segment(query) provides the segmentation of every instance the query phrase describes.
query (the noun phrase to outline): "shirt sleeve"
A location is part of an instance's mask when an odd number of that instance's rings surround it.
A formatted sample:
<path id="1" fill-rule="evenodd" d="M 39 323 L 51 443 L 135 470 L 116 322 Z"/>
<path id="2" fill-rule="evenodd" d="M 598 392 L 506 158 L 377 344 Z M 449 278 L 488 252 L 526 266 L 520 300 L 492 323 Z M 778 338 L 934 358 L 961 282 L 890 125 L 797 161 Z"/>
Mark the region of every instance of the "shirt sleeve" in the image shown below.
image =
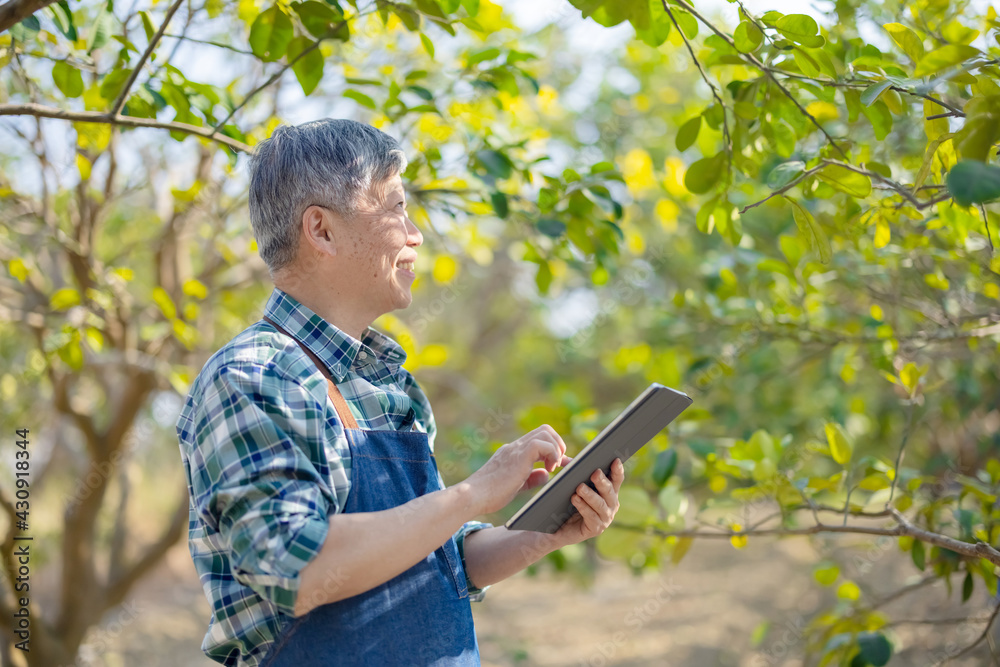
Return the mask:
<path id="1" fill-rule="evenodd" d="M 458 547 L 466 577 L 466 581 L 469 593 L 470 601 L 477 602 L 483 600 L 486 592 L 491 586 L 480 588 L 475 587 L 468 575 L 468 571 L 466 567 L 464 548 L 464 541 L 467 535 L 479 530 L 486 528 L 493 528 L 493 524 L 475 521 L 465 523 L 454 536 Z"/>
<path id="2" fill-rule="evenodd" d="M 206 524 L 219 532 L 235 579 L 276 605 L 281 612 L 292 616 L 298 592 L 300 571 L 317 555 L 327 535 L 329 514 L 336 512 L 336 498 L 325 486 L 304 448 L 318 436 L 310 431 L 324 424 L 320 402 L 296 381 L 278 376 L 270 366 L 224 366 L 205 392 L 195 417 L 196 474 L 192 475 L 192 491 L 196 508 Z"/>

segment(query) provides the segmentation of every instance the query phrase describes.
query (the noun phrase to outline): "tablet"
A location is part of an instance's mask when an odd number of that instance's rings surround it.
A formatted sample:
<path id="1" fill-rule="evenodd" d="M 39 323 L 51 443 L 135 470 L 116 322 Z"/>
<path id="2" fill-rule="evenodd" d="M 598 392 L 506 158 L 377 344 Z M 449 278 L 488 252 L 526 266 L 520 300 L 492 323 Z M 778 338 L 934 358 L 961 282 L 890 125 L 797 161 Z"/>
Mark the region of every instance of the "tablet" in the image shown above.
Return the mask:
<path id="1" fill-rule="evenodd" d="M 600 467 L 610 478 L 611 463 L 618 457 L 623 463 L 686 409 L 694 401 L 684 393 L 654 382 L 620 414 L 566 466 L 546 483 L 505 525 L 508 529 L 555 533 L 577 510 L 569 501 L 579 484 L 586 483 L 592 488 L 596 487 L 589 477 Z"/>

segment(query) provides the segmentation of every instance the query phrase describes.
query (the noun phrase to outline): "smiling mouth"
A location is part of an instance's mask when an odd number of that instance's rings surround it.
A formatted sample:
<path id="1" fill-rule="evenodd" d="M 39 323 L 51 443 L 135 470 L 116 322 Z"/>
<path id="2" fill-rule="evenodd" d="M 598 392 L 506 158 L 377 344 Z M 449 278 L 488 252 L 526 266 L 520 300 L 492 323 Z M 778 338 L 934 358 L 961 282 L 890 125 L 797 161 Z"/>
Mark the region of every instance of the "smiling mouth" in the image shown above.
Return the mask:
<path id="1" fill-rule="evenodd" d="M 414 271 L 414 266 L 415 262 L 412 260 L 407 261 L 401 261 L 397 263 L 397 268 L 409 271 Z"/>

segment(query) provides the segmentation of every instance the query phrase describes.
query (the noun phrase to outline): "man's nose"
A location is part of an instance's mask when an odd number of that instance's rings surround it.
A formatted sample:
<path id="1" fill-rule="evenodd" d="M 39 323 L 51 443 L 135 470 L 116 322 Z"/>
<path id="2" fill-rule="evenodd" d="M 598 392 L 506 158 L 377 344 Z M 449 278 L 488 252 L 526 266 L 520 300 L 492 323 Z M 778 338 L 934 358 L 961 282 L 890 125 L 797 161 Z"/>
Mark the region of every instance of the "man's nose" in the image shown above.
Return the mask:
<path id="1" fill-rule="evenodd" d="M 407 246 L 418 247 L 423 244 L 423 235 L 410 218 L 406 215 Z"/>

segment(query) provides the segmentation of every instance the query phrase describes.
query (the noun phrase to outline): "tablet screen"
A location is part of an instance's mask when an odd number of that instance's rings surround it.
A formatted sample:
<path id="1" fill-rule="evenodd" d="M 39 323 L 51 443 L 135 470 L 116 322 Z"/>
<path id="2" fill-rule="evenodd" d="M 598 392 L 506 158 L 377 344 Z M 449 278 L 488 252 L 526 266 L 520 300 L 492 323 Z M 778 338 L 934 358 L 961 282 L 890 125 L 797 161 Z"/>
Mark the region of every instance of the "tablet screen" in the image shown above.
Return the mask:
<path id="1" fill-rule="evenodd" d="M 610 477 L 610 466 L 617 457 L 624 462 L 662 430 L 692 403 L 692 399 L 682 392 L 654 383 L 638 397 L 566 466 L 542 487 L 505 525 L 509 529 L 553 533 L 577 511 L 569 500 L 580 483 L 586 483 L 593 487 L 589 476 L 600 467 Z"/>

